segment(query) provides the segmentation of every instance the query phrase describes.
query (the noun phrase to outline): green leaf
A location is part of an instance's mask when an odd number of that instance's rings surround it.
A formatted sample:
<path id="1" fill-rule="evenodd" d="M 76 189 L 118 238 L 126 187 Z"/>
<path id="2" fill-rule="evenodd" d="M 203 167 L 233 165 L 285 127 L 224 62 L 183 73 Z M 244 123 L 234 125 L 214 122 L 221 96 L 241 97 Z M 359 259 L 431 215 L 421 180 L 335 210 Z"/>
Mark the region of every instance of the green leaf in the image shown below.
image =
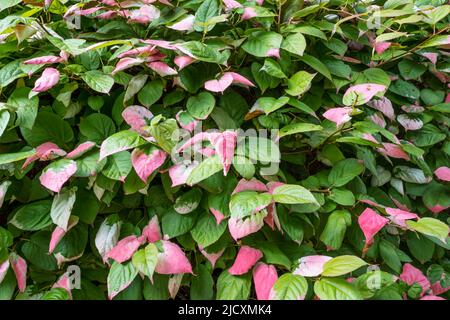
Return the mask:
<path id="1" fill-rule="evenodd" d="M 416 223 L 416 221 L 407 220 L 406 223 L 408 227 L 414 230 L 423 234 L 435 237 L 439 239 L 443 242 L 446 242 L 446 238 L 447 238 L 450 230 L 448 225 L 438 219 L 426 217 L 419 219 Z"/>
<path id="2" fill-rule="evenodd" d="M 215 25 L 214 21 L 212 18 L 216 17 L 219 13 L 219 5 L 217 0 L 206 0 L 202 2 L 202 3 L 195 13 L 194 26 L 194 30 L 200 32 L 207 32 L 213 29 Z"/>
<path id="3" fill-rule="evenodd" d="M 328 182 L 332 185 L 337 187 L 342 186 L 346 184 L 362 173 L 364 169 L 364 167 L 358 160 L 354 159 L 346 159 L 340 161 L 334 165 L 328 177 Z"/>
<path id="4" fill-rule="evenodd" d="M 196 211 L 185 215 L 181 215 L 171 208 L 170 210 L 163 215 L 162 220 L 162 228 L 163 234 L 167 235 L 171 238 L 179 236 L 184 234 L 190 231 L 194 227 L 197 217 Z"/>
<path id="5" fill-rule="evenodd" d="M 190 115 L 198 119 L 203 120 L 207 119 L 210 114 L 214 108 L 215 104 L 215 99 L 213 95 L 208 92 L 202 92 L 196 96 L 192 96 L 188 99 L 186 107 Z"/>
<path id="6" fill-rule="evenodd" d="M 81 120 L 80 125 L 80 133 L 84 136 L 89 140 L 100 144 L 106 139 L 110 136 L 115 133 L 116 129 L 114 123 L 111 118 L 103 114 L 98 113 L 94 113 Z"/>
<path id="7" fill-rule="evenodd" d="M 214 156 L 204 159 L 199 165 L 195 167 L 189 175 L 187 179 L 186 183 L 191 186 L 200 182 L 204 180 L 223 169 L 223 166 L 218 156 L 214 154 Z"/>
<path id="8" fill-rule="evenodd" d="M 246 42 L 241 46 L 243 50 L 252 55 L 258 57 L 267 57 L 271 49 L 279 49 L 281 45 L 283 38 L 280 34 L 273 32 L 258 31 L 252 33 L 248 38 Z"/>
<path id="9" fill-rule="evenodd" d="M 62 288 L 53 288 L 42 296 L 40 300 L 70 300 L 70 298 L 69 294 L 67 290 Z"/>
<path id="10" fill-rule="evenodd" d="M 230 52 L 226 50 L 222 51 L 218 50 L 212 46 L 207 46 L 209 45 L 196 41 L 189 41 L 183 43 L 179 45 L 180 50 L 186 54 L 198 60 L 206 62 L 221 64 L 226 64 L 230 54 Z"/>
<path id="11" fill-rule="evenodd" d="M 152 279 L 155 268 L 157 263 L 158 253 L 158 249 L 156 245 L 150 242 L 144 249 L 141 249 L 134 253 L 132 257 L 132 263 L 138 272 Z"/>
<path id="12" fill-rule="evenodd" d="M 190 290 L 190 300 L 212 300 L 214 294 L 213 285 L 214 287 L 214 282 L 210 272 L 207 267 L 203 264 L 198 266 L 198 271 L 196 272 L 197 276 L 192 279 Z"/>
<path id="13" fill-rule="evenodd" d="M 266 58 L 263 66 L 260 70 L 265 72 L 271 76 L 282 79 L 287 78 L 287 77 L 282 70 L 280 66 L 275 60 L 268 58 Z"/>
<path id="14" fill-rule="evenodd" d="M 24 87 L 18 88 L 9 96 L 7 104 L 15 109 L 17 116 L 16 125 L 20 126 L 31 130 L 34 124 L 38 111 L 39 102 L 39 98 L 36 96 L 29 98 L 29 96 L 31 89 Z"/>
<path id="15" fill-rule="evenodd" d="M 306 40 L 304 36 L 300 33 L 294 33 L 296 34 L 289 35 L 284 39 L 281 45 L 281 48 L 289 52 L 299 56 L 302 56 L 306 48 Z"/>
<path id="16" fill-rule="evenodd" d="M 137 132 L 129 130 L 125 130 L 116 133 L 110 136 L 105 140 L 103 142 L 101 146 L 100 153 L 100 160 L 116 153 L 133 148 L 140 146 L 146 143 L 146 142 Z"/>
<path id="17" fill-rule="evenodd" d="M 323 278 L 323 279 L 316 281 L 314 285 L 314 291 L 317 296 L 322 300 L 362 300 L 361 294 L 354 286 L 343 279 L 335 279 Z"/>
<path id="18" fill-rule="evenodd" d="M 285 184 L 275 188 L 272 192 L 272 196 L 274 201 L 279 203 L 290 204 L 303 204 L 308 203 L 317 204 L 317 201 L 313 195 L 310 191 L 303 187 L 298 185 Z"/>
<path id="19" fill-rule="evenodd" d="M 138 273 L 138 271 L 131 262 L 122 265 L 122 264 L 115 262 L 112 265 L 107 278 L 108 295 L 111 299 L 120 292 L 127 288 L 131 283 L 134 279 Z"/>
<path id="20" fill-rule="evenodd" d="M 320 237 L 320 239 L 327 247 L 333 250 L 338 250 L 341 246 L 344 239 L 345 234 L 347 227 L 350 227 L 351 223 L 351 214 L 346 210 L 337 210 L 330 214 L 330 215 Z"/>
<path id="21" fill-rule="evenodd" d="M 343 255 L 344 256 L 339 256 L 332 259 L 328 261 L 324 264 L 322 274 L 323 276 L 332 277 L 340 276 L 351 272 L 367 264 L 364 260 L 355 256 Z"/>
<path id="22" fill-rule="evenodd" d="M 355 198 L 352 192 L 348 190 L 344 189 L 340 189 L 334 188 L 336 189 L 332 189 L 328 199 L 330 199 L 339 204 L 345 206 L 353 206 L 355 202 Z"/>
<path id="23" fill-rule="evenodd" d="M 232 217 L 239 218 L 243 218 L 263 209 L 269 205 L 272 201 L 272 196 L 268 193 L 260 193 L 253 191 L 243 191 L 232 195 L 229 206 L 230 212 Z"/>
<path id="24" fill-rule="evenodd" d="M 300 71 L 296 73 L 287 81 L 288 87 L 289 88 L 285 89 L 286 93 L 287 93 L 292 96 L 299 96 L 303 94 L 309 90 L 311 86 L 311 82 L 315 76 L 317 74 L 311 74 L 305 71 Z"/>
<path id="25" fill-rule="evenodd" d="M 250 275 L 236 276 L 229 274 L 228 270 L 224 270 L 220 275 L 217 281 L 217 289 L 216 300 L 247 300 L 250 294 L 251 282 Z"/>
<path id="26" fill-rule="evenodd" d="M 50 225 L 52 222 L 50 215 L 51 205 L 52 207 L 52 201 L 48 200 L 43 200 L 35 202 L 20 207 L 9 222 L 16 227 L 22 230 L 31 231 L 35 231 L 40 230 Z"/>
<path id="27" fill-rule="evenodd" d="M 107 177 L 113 180 L 124 181 L 130 172 L 132 168 L 131 157 L 130 153 L 126 151 L 121 151 L 123 152 L 116 153 L 109 157 L 106 165 L 101 172 Z"/>
<path id="28" fill-rule="evenodd" d="M 14 6 L 23 1 L 19 0 L 3 0 L 1 4 L 0 2 L 0 12 L 6 9 Z"/>
<path id="29" fill-rule="evenodd" d="M 276 281 L 272 288 L 270 296 L 270 300 L 303 300 L 307 294 L 308 288 L 308 284 L 304 277 L 302 276 L 289 273 L 285 273 Z"/>
<path id="30" fill-rule="evenodd" d="M 100 71 L 96 70 L 92 70 L 87 72 L 80 77 L 86 82 L 86 83 L 89 87 L 96 91 L 101 93 L 108 94 L 114 84 L 114 79 L 110 76 Z"/>
<path id="31" fill-rule="evenodd" d="M 202 193 L 201 189 L 197 188 L 195 188 L 188 191 L 176 199 L 174 206 L 175 211 L 181 214 L 185 214 L 189 213 L 193 211 L 197 208 L 200 203 L 202 197 Z"/>
<path id="32" fill-rule="evenodd" d="M 50 141 L 61 147 L 65 146 L 69 142 L 73 140 L 74 136 L 72 129 L 68 122 L 65 121 L 55 114 L 47 111 L 39 111 L 33 127 L 31 130 L 27 128 L 23 127 L 20 128 L 21 132 L 25 139 L 31 146 L 36 147 L 43 143 Z"/>
<path id="33" fill-rule="evenodd" d="M 302 61 L 308 65 L 312 68 L 320 73 L 327 78 L 327 79 L 332 80 L 332 78 L 330 72 L 326 66 L 318 59 L 312 56 L 305 54 L 303 56 L 299 58 Z"/>
<path id="34" fill-rule="evenodd" d="M 164 87 L 163 82 L 160 80 L 154 80 L 149 82 L 139 91 L 138 96 L 138 101 L 143 105 L 148 108 L 158 101 L 162 96 Z"/>
<path id="35" fill-rule="evenodd" d="M 195 240 L 198 245 L 204 248 L 209 246 L 218 241 L 225 231 L 227 227 L 227 222 L 223 221 L 219 224 L 217 224 L 216 220 L 211 213 L 207 212 L 208 213 L 203 213 L 192 230 L 191 231 L 192 238 Z"/>

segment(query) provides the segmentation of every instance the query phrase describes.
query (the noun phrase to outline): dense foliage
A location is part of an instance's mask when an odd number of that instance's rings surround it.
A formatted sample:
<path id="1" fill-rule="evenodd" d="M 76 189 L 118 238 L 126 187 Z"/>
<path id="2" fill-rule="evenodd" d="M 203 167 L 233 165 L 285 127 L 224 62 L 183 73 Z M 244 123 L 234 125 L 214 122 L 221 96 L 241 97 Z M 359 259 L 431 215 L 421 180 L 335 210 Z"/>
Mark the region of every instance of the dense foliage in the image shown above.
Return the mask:
<path id="1" fill-rule="evenodd" d="M 449 6 L 445 0 L 315 1 L 291 0 L 44 0 L 0 0 L 0 299 L 323 299 L 446 299 L 450 288 L 449 220 L 450 196 L 449 82 L 450 63 Z"/>

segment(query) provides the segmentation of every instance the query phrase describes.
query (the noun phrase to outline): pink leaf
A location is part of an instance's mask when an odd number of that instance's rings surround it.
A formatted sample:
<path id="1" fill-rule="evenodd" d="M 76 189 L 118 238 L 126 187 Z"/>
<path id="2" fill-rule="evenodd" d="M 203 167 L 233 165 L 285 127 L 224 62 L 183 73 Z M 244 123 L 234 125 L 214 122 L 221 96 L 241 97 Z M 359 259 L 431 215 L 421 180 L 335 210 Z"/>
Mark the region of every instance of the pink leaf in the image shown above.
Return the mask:
<path id="1" fill-rule="evenodd" d="M 391 120 L 395 120 L 395 114 L 394 109 L 391 102 L 388 98 L 384 97 L 381 98 L 377 100 L 374 100 L 367 102 L 367 105 L 381 112 L 387 117 Z"/>
<path id="2" fill-rule="evenodd" d="M 5 277 L 9 269 L 9 265 L 10 266 L 9 260 L 5 260 L 4 262 L 0 264 L 0 284 L 1 284 Z"/>
<path id="3" fill-rule="evenodd" d="M 217 80 L 210 80 L 206 82 L 205 82 L 204 86 L 206 90 L 213 92 L 224 92 L 233 82 L 233 78 L 230 74 L 226 73 L 228 74 L 223 74 L 221 78 Z"/>
<path id="4" fill-rule="evenodd" d="M 81 156 L 96 146 L 96 143 L 90 141 L 86 141 L 77 146 L 77 147 L 66 155 L 66 158 L 71 159 L 75 159 Z"/>
<path id="5" fill-rule="evenodd" d="M 441 180 L 446 181 L 450 181 L 450 168 L 444 166 L 440 166 L 442 167 L 437 168 L 434 172 L 435 175 Z"/>
<path id="6" fill-rule="evenodd" d="M 349 107 L 341 107 L 339 108 L 332 108 L 327 110 L 323 115 L 325 118 L 331 121 L 336 123 L 336 126 L 339 126 L 351 120 L 350 112 L 351 113 L 353 108 Z"/>
<path id="7" fill-rule="evenodd" d="M 197 165 L 197 163 L 196 162 L 192 162 L 188 164 L 179 164 L 175 165 L 170 168 L 169 169 L 169 175 L 172 181 L 172 187 L 178 186 L 186 183 L 188 177 L 192 171 Z"/>
<path id="8" fill-rule="evenodd" d="M 199 246 L 200 251 L 211 264 L 214 269 L 214 267 L 217 261 L 222 255 L 225 250 L 226 249 L 222 249 L 218 252 L 214 253 L 209 253 L 203 248 Z"/>
<path id="9" fill-rule="evenodd" d="M 392 43 L 390 42 L 375 42 L 374 47 L 375 51 L 380 55 L 392 45 Z"/>
<path id="10" fill-rule="evenodd" d="M 223 172 L 225 176 L 226 176 L 231 166 L 235 152 L 237 141 L 237 133 L 233 131 L 226 131 L 222 133 L 217 135 L 211 135 L 211 142 L 213 145 L 217 154 L 218 154 L 220 159 L 223 166 Z"/>
<path id="11" fill-rule="evenodd" d="M 164 163 L 167 157 L 167 153 L 161 150 L 153 148 L 148 151 L 138 148 L 137 148 L 132 151 L 131 157 L 132 165 L 140 179 L 146 183 L 147 183 L 148 177 L 157 169 Z M 146 153 L 150 151 L 150 154 Z"/>
<path id="12" fill-rule="evenodd" d="M 79 219 L 77 216 L 71 216 L 69 219 L 68 225 L 67 227 L 67 231 L 66 231 L 62 228 L 58 226 L 56 227 L 52 233 L 49 245 L 49 254 L 53 253 L 54 250 L 58 244 L 69 230 L 71 229 L 78 223 Z"/>
<path id="13" fill-rule="evenodd" d="M 195 16 L 193 15 L 188 15 L 188 16 L 172 25 L 168 27 L 168 28 L 179 31 L 193 31 L 194 29 L 194 24 Z"/>
<path id="14" fill-rule="evenodd" d="M 156 242 L 162 239 L 161 231 L 159 225 L 158 218 L 155 214 L 150 220 L 147 226 L 145 226 L 142 232 L 142 236 L 146 242 L 151 243 Z"/>
<path id="15" fill-rule="evenodd" d="M 280 59 L 280 52 L 279 48 L 273 48 L 269 49 L 266 53 L 266 56 L 269 57 L 274 57 Z"/>
<path id="16" fill-rule="evenodd" d="M 399 209 L 393 208 L 386 208 L 386 211 L 392 221 L 393 222 L 398 225 L 405 228 L 407 227 L 405 221 L 407 220 L 414 219 L 418 219 L 419 217 L 417 214 L 407 211 Z"/>
<path id="17" fill-rule="evenodd" d="M 68 160 L 58 167 L 54 167 L 51 165 L 45 168 L 39 179 L 42 185 L 48 189 L 54 192 L 59 192 L 66 181 L 77 171 L 77 167 L 76 163 L 72 160 Z"/>
<path id="18" fill-rule="evenodd" d="M 72 296 L 70 279 L 67 273 L 64 273 L 52 287 L 53 288 L 60 288 L 65 289 L 68 293 L 70 298 L 72 299 Z"/>
<path id="19" fill-rule="evenodd" d="M 134 235 L 126 237 L 118 242 L 116 246 L 111 249 L 106 255 L 105 259 L 111 258 L 120 263 L 122 263 L 130 259 L 134 253 L 138 250 L 139 246 L 143 243 Z"/>
<path id="20" fill-rule="evenodd" d="M 231 76 L 233 79 L 233 84 L 240 84 L 246 86 L 255 87 L 255 86 L 251 81 L 239 74 L 234 72 L 227 72 L 223 74 L 231 75 Z"/>
<path id="21" fill-rule="evenodd" d="M 368 117 L 372 122 L 383 128 L 387 127 L 386 126 L 386 122 L 383 117 L 380 113 L 374 113 Z"/>
<path id="22" fill-rule="evenodd" d="M 60 156 L 62 156 L 66 155 L 66 152 L 58 147 L 57 145 L 51 142 L 46 142 L 36 147 L 36 151 L 35 154 L 30 157 L 26 159 L 22 167 L 22 169 L 24 169 L 30 164 L 36 160 L 45 161 L 52 160 Z"/>
<path id="23" fill-rule="evenodd" d="M 128 58 L 124 58 L 120 59 L 116 65 L 115 69 L 112 72 L 113 75 L 120 71 L 127 69 L 140 64 L 143 63 L 143 60 L 139 58 L 132 58 L 126 57 Z"/>
<path id="24" fill-rule="evenodd" d="M 64 60 L 60 57 L 56 56 L 41 56 L 43 57 L 39 57 L 27 60 L 23 62 L 24 64 L 29 65 L 33 65 L 50 64 L 62 62 Z"/>
<path id="25" fill-rule="evenodd" d="M 139 10 L 135 10 L 131 11 L 130 20 L 132 22 L 134 22 L 142 24 L 147 24 L 154 20 L 159 18 L 160 16 L 160 10 L 155 7 L 151 5 L 143 5 Z"/>
<path id="26" fill-rule="evenodd" d="M 266 192 L 267 188 L 265 184 L 255 178 L 250 179 L 252 180 L 241 179 L 233 191 L 232 194 L 238 193 L 244 191 L 251 191 Z"/>
<path id="27" fill-rule="evenodd" d="M 142 132 L 142 127 L 147 126 L 152 118 L 153 118 L 153 114 L 147 109 L 141 106 L 129 106 L 122 112 L 122 116 L 126 123 L 135 131 L 139 133 Z"/>
<path id="28" fill-rule="evenodd" d="M 434 206 L 429 208 L 428 209 L 432 212 L 436 214 L 441 212 L 449 208 L 449 206 L 443 206 L 438 204 Z"/>
<path id="29" fill-rule="evenodd" d="M 426 58 L 430 61 L 435 65 L 437 63 L 438 55 L 437 53 L 427 52 L 423 53 L 421 53 L 422 56 Z"/>
<path id="30" fill-rule="evenodd" d="M 211 207 L 212 208 L 209 208 L 210 211 L 214 216 L 216 220 L 216 223 L 219 225 L 224 218 L 225 220 L 225 215 L 223 213 L 216 209 Z"/>
<path id="31" fill-rule="evenodd" d="M 251 18 L 257 17 L 257 13 L 255 9 L 251 7 L 246 7 L 244 10 L 243 14 L 242 14 L 241 18 L 243 21 L 253 19 Z"/>
<path id="32" fill-rule="evenodd" d="M 358 103 L 361 104 L 366 103 L 370 101 L 377 93 L 382 92 L 386 90 L 386 86 L 378 84 L 370 83 L 365 83 L 363 84 L 359 84 L 348 88 L 344 95 L 344 97 L 352 93 L 356 93 L 358 97 L 357 101 L 359 101 L 361 97 L 363 99 L 363 103 Z"/>
<path id="33" fill-rule="evenodd" d="M 40 78 L 36 80 L 35 85 L 32 91 L 37 92 L 44 92 L 50 89 L 56 85 L 59 82 L 60 78 L 60 74 L 58 70 L 53 68 L 46 68 L 43 72 Z"/>
<path id="34" fill-rule="evenodd" d="M 27 264 L 25 260 L 21 257 L 15 253 L 11 252 L 9 259 L 16 278 L 18 287 L 20 292 L 24 292 L 26 287 L 27 268 Z"/>
<path id="35" fill-rule="evenodd" d="M 177 152 L 180 152 L 197 144 L 206 140 L 210 140 L 211 137 L 211 133 L 207 132 L 201 132 L 194 135 L 194 136 L 190 138 L 177 149 Z M 218 134 L 216 133 L 215 133 L 216 135 Z"/>
<path id="36" fill-rule="evenodd" d="M 440 281 L 438 281 L 431 285 L 431 288 L 434 295 L 439 295 L 444 293 L 450 290 L 450 285 L 445 287 L 446 288 L 442 287 L 442 286 Z M 446 277 L 445 276 L 443 273 L 442 278 Z M 0 281 L 1 283 L 1 279 Z"/>
<path id="37" fill-rule="evenodd" d="M 171 298 L 174 299 L 175 299 L 181 285 L 183 274 L 178 274 L 171 277 L 170 278 L 168 282 L 168 290 Z"/>
<path id="38" fill-rule="evenodd" d="M 383 217 L 378 214 L 373 210 L 367 207 L 363 212 L 358 218 L 358 223 L 360 227 L 364 234 L 366 240 L 365 249 L 368 249 L 371 244 L 373 243 L 373 239 L 376 233 L 382 229 L 388 222 L 389 220 Z"/>
<path id="39" fill-rule="evenodd" d="M 332 257 L 321 255 L 313 255 L 307 256 L 300 258 L 299 265 L 292 274 L 297 274 L 306 277 L 316 277 L 320 275 L 323 271 L 323 267 L 326 262 L 332 259 Z"/>
<path id="40" fill-rule="evenodd" d="M 176 56 L 174 60 L 175 65 L 177 65 L 180 71 L 182 69 L 196 61 L 197 60 L 193 58 L 188 56 Z"/>
<path id="41" fill-rule="evenodd" d="M 403 159 L 409 161 L 410 159 L 408 155 L 399 145 L 391 143 L 382 143 L 383 147 L 384 148 L 379 148 L 377 149 L 379 152 L 392 158 Z"/>
<path id="42" fill-rule="evenodd" d="M 157 73 L 162 77 L 166 76 L 175 75 L 177 74 L 177 71 L 174 69 L 170 67 L 165 63 L 160 61 L 155 61 L 157 62 L 151 62 L 147 64 L 149 68 L 156 72 Z"/>
<path id="43" fill-rule="evenodd" d="M 445 300 L 447 299 L 438 296 L 432 295 L 428 295 L 423 297 L 419 300 Z"/>
<path id="44" fill-rule="evenodd" d="M 155 271 L 160 274 L 171 274 L 192 273 L 192 268 L 190 263 L 184 253 L 178 245 L 169 241 L 165 240 L 161 240 L 160 242 L 164 251 L 158 254 L 158 259 Z"/>
<path id="45" fill-rule="evenodd" d="M 244 7 L 238 2 L 234 0 L 223 0 L 223 2 L 225 6 L 226 11 L 230 11 L 236 8 L 240 8 Z"/>
<path id="46" fill-rule="evenodd" d="M 422 296 L 430 289 L 431 285 L 429 281 L 426 277 L 421 271 L 410 264 L 408 263 L 407 263 L 403 265 L 403 269 L 401 274 L 400 275 L 400 279 L 404 282 L 411 286 L 415 283 L 419 284 L 422 288 L 422 292 L 421 294 Z"/>
<path id="47" fill-rule="evenodd" d="M 155 50 L 154 46 L 149 45 L 149 46 L 140 47 L 133 49 L 129 50 L 118 55 L 118 57 L 119 59 L 131 56 L 137 56 L 142 54 L 151 55 L 158 53 L 158 52 L 159 51 Z"/>
<path id="48" fill-rule="evenodd" d="M 253 271 L 253 278 L 257 299 L 258 300 L 269 300 L 270 291 L 278 278 L 277 272 L 275 267 L 271 265 L 268 265 L 260 262 L 256 264 L 256 265 Z"/>
<path id="49" fill-rule="evenodd" d="M 142 42 L 166 49 L 169 50 L 173 50 L 171 51 L 177 50 L 177 46 L 172 44 L 172 42 L 167 41 L 163 40 L 159 40 L 150 39 L 146 40 L 142 40 Z"/>
<path id="50" fill-rule="evenodd" d="M 263 254 L 260 250 L 246 246 L 242 246 L 239 251 L 235 260 L 228 272 L 233 275 L 241 275 L 246 273 L 255 265 L 258 260 L 262 258 Z"/>

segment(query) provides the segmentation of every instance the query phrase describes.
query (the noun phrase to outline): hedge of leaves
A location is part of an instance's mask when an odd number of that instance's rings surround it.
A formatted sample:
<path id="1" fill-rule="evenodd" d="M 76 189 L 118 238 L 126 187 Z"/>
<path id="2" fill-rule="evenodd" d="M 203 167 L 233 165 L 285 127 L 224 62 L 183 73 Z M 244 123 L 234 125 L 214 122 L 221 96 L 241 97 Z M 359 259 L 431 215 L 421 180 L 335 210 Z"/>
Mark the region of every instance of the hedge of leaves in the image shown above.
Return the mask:
<path id="1" fill-rule="evenodd" d="M 450 288 L 449 220 L 450 194 L 449 84 L 450 80 L 450 7 L 445 0 L 315 1 L 291 0 L 80 0 L 1 0 L 0 13 L 0 299 L 325 299 L 446 299 Z M 241 136 L 253 130 L 255 137 Z"/>

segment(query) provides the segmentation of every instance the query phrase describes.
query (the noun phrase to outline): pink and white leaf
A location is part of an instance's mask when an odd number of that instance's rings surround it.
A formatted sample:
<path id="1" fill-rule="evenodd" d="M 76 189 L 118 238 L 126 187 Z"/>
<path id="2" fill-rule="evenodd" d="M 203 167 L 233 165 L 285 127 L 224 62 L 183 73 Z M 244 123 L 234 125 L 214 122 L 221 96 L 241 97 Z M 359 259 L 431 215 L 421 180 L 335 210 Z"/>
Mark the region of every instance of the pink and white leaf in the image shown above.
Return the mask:
<path id="1" fill-rule="evenodd" d="M 404 228 L 406 228 L 406 220 L 416 219 L 420 219 L 418 215 L 414 213 L 400 209 L 394 208 L 386 208 L 386 212 L 389 216 L 389 219 L 396 224 Z"/>
<path id="2" fill-rule="evenodd" d="M 337 127 L 351 120 L 351 116 L 350 115 L 352 111 L 352 107 L 340 107 L 338 108 L 332 108 L 327 110 L 323 115 L 325 118 L 333 122 L 335 122 Z"/>
<path id="3" fill-rule="evenodd" d="M 51 164 L 45 168 L 39 179 L 42 185 L 48 189 L 54 192 L 59 192 L 64 184 L 64 183 L 68 181 L 71 176 L 77 171 L 77 167 L 76 162 L 72 160 L 60 160 Z"/>
<path id="4" fill-rule="evenodd" d="M 413 131 L 421 129 L 423 127 L 423 123 L 422 120 L 408 116 L 407 114 L 402 114 L 398 116 L 397 117 L 397 121 L 404 127 L 405 131 Z"/>
<path id="5" fill-rule="evenodd" d="M 221 162 L 223 166 L 223 172 L 225 176 L 227 175 L 231 166 L 234 157 L 237 141 L 237 133 L 233 131 L 225 131 L 220 134 L 216 135 L 212 135 L 210 140 L 215 149 L 216 152 L 219 156 Z"/>
<path id="6" fill-rule="evenodd" d="M 36 80 L 35 85 L 32 91 L 37 92 L 43 92 L 47 91 L 55 86 L 59 82 L 60 78 L 60 74 L 58 70 L 54 68 L 46 68 L 43 72 L 40 78 Z"/>
<path id="7" fill-rule="evenodd" d="M 165 161 L 167 157 L 167 153 L 161 150 L 157 149 L 152 149 L 149 154 L 144 149 L 137 148 L 133 150 L 131 156 L 131 160 L 133 167 L 140 179 L 146 183 L 150 175 L 162 165 Z"/>
<path id="8" fill-rule="evenodd" d="M 158 260 L 156 266 L 155 271 L 160 274 L 173 274 L 192 273 L 192 267 L 189 261 L 180 247 L 176 244 L 172 242 L 165 240 L 161 240 L 160 242 L 164 251 L 158 254 Z"/>
<path id="9" fill-rule="evenodd" d="M 355 94 L 357 98 L 352 102 L 356 105 L 364 104 L 368 102 L 377 94 L 386 90 L 386 86 L 378 84 L 372 83 L 365 83 L 363 84 L 359 84 L 351 87 L 347 89 L 344 95 L 344 100 L 349 97 Z"/>
<path id="10" fill-rule="evenodd" d="M 154 215 L 150 220 L 147 226 L 144 227 L 141 237 L 143 237 L 140 241 L 145 241 L 149 243 L 153 243 L 158 241 L 162 239 L 162 236 L 159 224 L 158 217 L 158 216 Z"/>
<path id="11" fill-rule="evenodd" d="M 231 217 L 228 221 L 228 228 L 231 235 L 233 239 L 237 241 L 237 240 L 242 238 L 250 234 L 254 233 L 258 231 L 263 227 L 264 223 L 264 219 L 267 215 L 267 212 L 262 211 L 242 219 Z"/>
<path id="12" fill-rule="evenodd" d="M 195 16 L 193 15 L 188 15 L 188 16 L 168 27 L 168 28 L 179 31 L 187 31 L 189 32 L 194 30 L 194 24 Z"/>
<path id="13" fill-rule="evenodd" d="M 41 57 L 34 58 L 24 61 L 23 63 L 27 65 L 37 65 L 50 64 L 62 62 L 63 60 L 61 57 L 57 56 L 43 56 Z"/>
<path id="14" fill-rule="evenodd" d="M 119 60 L 115 68 L 112 72 L 113 75 L 120 71 L 122 71 L 137 65 L 143 64 L 142 63 L 145 61 L 139 58 L 133 58 L 127 57 Z"/>
<path id="15" fill-rule="evenodd" d="M 265 184 L 255 178 L 253 178 L 249 180 L 243 179 L 240 180 L 235 188 L 232 193 L 233 194 L 238 193 L 244 191 L 253 191 L 264 192 L 268 191 L 268 190 Z"/>
<path id="16" fill-rule="evenodd" d="M 212 92 L 222 92 L 222 93 L 232 84 L 234 80 L 232 75 L 228 73 L 226 73 L 221 76 L 221 78 L 207 81 L 204 85 L 205 89 Z"/>
<path id="17" fill-rule="evenodd" d="M 177 64 L 178 69 L 181 70 L 187 66 L 195 62 L 197 60 L 189 56 L 177 56 L 174 58 L 174 62 L 176 66 Z"/>
<path id="18" fill-rule="evenodd" d="M 215 253 L 209 253 L 203 248 L 202 248 L 199 246 L 200 251 L 205 258 L 210 262 L 213 268 L 214 268 L 216 263 L 218 259 L 222 256 L 225 249 L 221 249 L 221 250 Z"/>
<path id="19" fill-rule="evenodd" d="M 387 156 L 392 158 L 403 159 L 409 161 L 410 159 L 409 155 L 402 149 L 400 145 L 395 144 L 391 143 L 382 143 L 383 148 L 378 148 L 377 150 L 381 153 Z"/>
<path id="20" fill-rule="evenodd" d="M 188 164 L 177 164 L 169 168 L 169 175 L 171 179 L 172 183 L 172 187 L 178 186 L 186 183 L 187 179 L 192 171 L 198 164 L 199 163 L 193 162 L 192 162 Z"/>
<path id="21" fill-rule="evenodd" d="M 10 263 L 8 259 L 4 261 L 4 262 L 0 264 L 0 284 L 1 284 L 5 277 L 9 269 L 10 265 Z"/>
<path id="22" fill-rule="evenodd" d="M 131 129 L 137 132 L 142 132 L 142 127 L 147 126 L 154 115 L 146 108 L 141 106 L 134 105 L 136 106 L 129 106 L 122 112 L 122 116 L 126 123 L 130 125 Z"/>
<path id="23" fill-rule="evenodd" d="M 20 292 L 24 292 L 26 288 L 27 266 L 27 262 L 20 256 L 13 252 L 12 252 L 9 257 L 9 261 L 14 272 L 19 290 Z"/>
<path id="24" fill-rule="evenodd" d="M 323 267 L 326 262 L 332 259 L 332 257 L 321 255 L 310 255 L 312 256 L 307 256 L 300 258 L 299 262 L 299 266 L 294 270 L 293 274 L 297 274 L 306 277 L 316 277 L 320 275 L 323 271 Z"/>
<path id="25" fill-rule="evenodd" d="M 176 70 L 170 67 L 165 63 L 160 61 L 155 61 L 157 62 L 151 62 L 147 64 L 149 68 L 156 72 L 157 73 L 162 77 L 174 75 L 178 74 Z"/>
<path id="26" fill-rule="evenodd" d="M 242 4 L 234 0 L 223 0 L 224 6 L 225 4 L 225 9 L 226 11 L 230 11 L 237 8 L 242 8 L 243 6 Z"/>
<path id="27" fill-rule="evenodd" d="M 437 168 L 434 172 L 437 178 L 443 181 L 450 181 L 450 168 L 445 166 L 440 166 L 442 167 Z"/>

